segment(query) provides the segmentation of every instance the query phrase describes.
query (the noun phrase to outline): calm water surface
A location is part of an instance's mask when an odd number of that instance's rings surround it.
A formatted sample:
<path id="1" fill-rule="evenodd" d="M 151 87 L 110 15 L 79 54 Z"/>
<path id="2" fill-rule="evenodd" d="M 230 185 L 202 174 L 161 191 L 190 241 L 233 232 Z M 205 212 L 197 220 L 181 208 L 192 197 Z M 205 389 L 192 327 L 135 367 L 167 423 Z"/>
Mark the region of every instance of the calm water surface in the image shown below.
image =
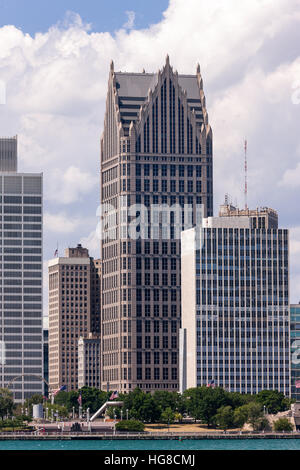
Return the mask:
<path id="1" fill-rule="evenodd" d="M 190 450 L 300 450 L 300 439 L 249 439 L 237 440 L 224 439 L 220 440 L 151 440 L 92 440 L 62 441 L 58 440 L 54 441 L 37 441 L 33 440 L 23 441 L 0 441 L 0 451 L 3 450 L 106 450 L 110 451 L 121 450 L 181 450 L 185 451 Z"/>

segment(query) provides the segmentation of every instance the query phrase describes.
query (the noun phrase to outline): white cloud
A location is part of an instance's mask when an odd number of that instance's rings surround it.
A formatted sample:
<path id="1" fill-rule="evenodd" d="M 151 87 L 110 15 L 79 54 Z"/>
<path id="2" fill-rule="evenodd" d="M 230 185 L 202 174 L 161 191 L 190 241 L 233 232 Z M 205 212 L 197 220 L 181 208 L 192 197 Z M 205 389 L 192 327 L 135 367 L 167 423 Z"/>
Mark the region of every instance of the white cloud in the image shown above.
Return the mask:
<path id="1" fill-rule="evenodd" d="M 46 186 L 47 195 L 48 199 L 56 201 L 57 203 L 68 204 L 76 201 L 86 194 L 92 191 L 93 188 L 99 181 L 98 177 L 86 172 L 82 171 L 78 167 L 70 166 L 63 174 L 59 168 L 52 169 L 48 182 L 50 186 L 48 189 Z"/>
<path id="2" fill-rule="evenodd" d="M 81 219 L 72 218 L 74 217 L 69 218 L 65 213 L 60 213 L 56 214 L 44 213 L 44 229 L 56 233 L 62 233 L 66 234 L 71 233 L 79 227 L 82 223 Z"/>
<path id="3" fill-rule="evenodd" d="M 127 29 L 133 29 L 135 20 L 135 12 L 133 11 L 126 11 L 127 18 L 127 22 L 125 23 L 124 23 L 123 27 Z"/>
<path id="4" fill-rule="evenodd" d="M 292 188 L 295 188 L 300 187 L 300 161 L 296 167 L 297 168 L 286 170 L 284 174 L 283 175 L 282 179 L 279 183 L 280 186 L 284 186 Z"/>
<path id="5" fill-rule="evenodd" d="M 12 26 L 0 27 L 0 80 L 6 83 L 6 104 L 0 107 L 1 135 L 19 135 L 20 170 L 44 172 L 46 211 L 50 214 L 64 214 L 68 205 L 68 221 L 94 216 L 99 200 L 99 138 L 102 130 L 110 59 L 114 60 L 116 70 L 131 71 L 155 71 L 162 66 L 168 52 L 172 66 L 181 73 L 195 73 L 196 62 L 200 62 L 207 102 L 207 108 L 214 135 L 214 174 L 215 210 L 226 191 L 243 203 L 243 140 L 248 138 L 249 206 L 272 205 L 279 213 L 283 226 L 300 226 L 300 215 L 298 210 L 300 166 L 299 120 L 300 108 L 298 104 L 300 72 L 300 17 L 299 0 L 211 0 L 171 0 L 161 22 L 143 30 L 134 30 L 133 15 L 128 16 L 127 26 L 113 35 L 106 32 L 93 33 L 76 14 L 70 15 L 63 24 L 54 25 L 48 32 L 38 34 L 33 38 Z M 77 225 L 73 233 L 77 240 L 82 238 L 96 248 L 93 236 L 86 236 L 92 229 Z M 62 234 L 61 221 L 52 219 L 58 233 Z"/>
<path id="6" fill-rule="evenodd" d="M 100 241 L 96 231 L 92 231 L 88 236 L 80 238 L 80 242 L 84 247 L 88 248 L 90 256 L 92 256 L 97 259 L 100 255 Z"/>

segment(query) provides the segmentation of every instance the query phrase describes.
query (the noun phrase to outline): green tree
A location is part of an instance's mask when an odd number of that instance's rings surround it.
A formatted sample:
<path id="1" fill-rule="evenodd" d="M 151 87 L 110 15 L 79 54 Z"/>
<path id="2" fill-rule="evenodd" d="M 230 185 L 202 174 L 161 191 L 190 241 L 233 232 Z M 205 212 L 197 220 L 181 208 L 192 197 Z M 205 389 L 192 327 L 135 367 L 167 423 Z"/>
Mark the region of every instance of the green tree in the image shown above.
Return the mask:
<path id="1" fill-rule="evenodd" d="M 116 416 L 116 419 L 120 419 L 121 417 L 121 408 L 119 407 L 108 406 L 106 410 L 106 414 L 110 417 L 108 418 L 114 419 Z"/>
<path id="2" fill-rule="evenodd" d="M 159 421 L 161 414 L 161 409 L 157 402 L 151 394 L 142 392 L 138 387 L 135 390 L 128 394 L 124 395 L 123 400 L 124 403 L 123 408 L 123 416 L 126 416 L 126 410 L 128 410 L 130 419 L 140 420 L 144 422 L 152 422 L 154 423 Z"/>
<path id="3" fill-rule="evenodd" d="M 234 414 L 231 406 L 227 405 L 228 406 L 223 406 L 218 409 L 216 414 L 215 416 L 215 420 L 217 424 L 220 428 L 225 430 L 231 427 L 233 427 L 234 421 Z"/>
<path id="4" fill-rule="evenodd" d="M 248 419 L 248 408 L 246 404 L 235 409 L 233 415 L 234 413 L 234 423 L 238 428 L 242 428 L 247 421 Z"/>
<path id="5" fill-rule="evenodd" d="M 171 407 L 167 407 L 161 414 L 161 418 L 160 418 L 162 422 L 167 424 L 171 424 L 174 422 L 175 418 L 175 414 L 172 410 Z"/>
<path id="6" fill-rule="evenodd" d="M 282 417 L 275 421 L 273 425 L 275 431 L 286 431 L 290 432 L 293 431 L 293 426 L 290 421 L 286 418 Z"/>
<path id="7" fill-rule="evenodd" d="M 183 418 L 182 414 L 178 412 L 175 412 L 174 415 L 174 419 L 175 421 L 180 423 L 182 422 L 182 418 Z"/>
<path id="8" fill-rule="evenodd" d="M 219 408 L 227 405 L 228 396 L 227 392 L 223 389 L 219 387 L 214 388 L 208 387 L 197 387 L 199 388 L 190 389 L 185 391 L 184 395 L 186 399 L 187 407 L 189 415 L 195 418 L 200 420 L 210 426 L 214 420 L 214 418 Z"/>
<path id="9" fill-rule="evenodd" d="M 284 394 L 275 390 L 261 390 L 256 396 L 256 401 L 264 407 L 265 406 L 270 414 L 275 414 L 282 411 L 289 409 L 290 405 L 289 400 L 286 400 Z"/>
<path id="10" fill-rule="evenodd" d="M 248 404 L 244 406 L 247 407 L 248 417 L 247 422 L 249 422 L 254 430 L 258 430 L 263 414 L 262 406 L 258 403 L 254 402 L 251 402 Z"/>
<path id="11" fill-rule="evenodd" d="M 185 410 L 183 396 L 175 392 L 161 391 L 157 391 L 153 393 L 153 397 L 156 403 L 160 408 L 163 411 L 165 408 L 170 407 L 173 411 L 184 412 Z"/>
<path id="12" fill-rule="evenodd" d="M 78 400 L 79 395 L 81 392 L 82 400 L 82 406 L 84 410 L 90 407 L 90 413 L 96 412 L 105 402 L 109 400 L 110 393 L 102 391 L 96 388 L 90 387 L 83 387 L 77 391 L 72 391 L 68 392 L 64 391 L 59 392 L 55 397 L 54 402 L 59 405 L 66 407 L 69 413 L 71 413 L 73 409 L 78 410 L 79 405 Z"/>
<path id="13" fill-rule="evenodd" d="M 65 406 L 61 406 L 57 404 L 55 404 L 47 403 L 46 407 L 44 407 L 48 409 L 48 419 L 51 419 L 52 415 L 52 410 L 53 412 L 54 420 L 56 417 L 54 416 L 57 412 L 59 418 L 61 418 L 68 417 L 68 413 L 69 414 L 67 409 Z"/>
<path id="14" fill-rule="evenodd" d="M 265 417 L 260 417 L 262 418 L 258 419 L 256 426 L 256 430 L 259 431 L 271 430 L 270 429 L 270 425 L 268 419 Z"/>
<path id="15" fill-rule="evenodd" d="M 125 420 L 118 422 L 116 425 L 116 430 L 118 431 L 137 432 L 143 432 L 144 430 L 144 425 L 142 422 L 135 420 Z"/>
<path id="16" fill-rule="evenodd" d="M 14 408 L 13 395 L 11 391 L 9 389 L 5 388 L 0 388 L 0 415 L 2 420 L 4 416 L 13 414 L 12 413 Z"/>

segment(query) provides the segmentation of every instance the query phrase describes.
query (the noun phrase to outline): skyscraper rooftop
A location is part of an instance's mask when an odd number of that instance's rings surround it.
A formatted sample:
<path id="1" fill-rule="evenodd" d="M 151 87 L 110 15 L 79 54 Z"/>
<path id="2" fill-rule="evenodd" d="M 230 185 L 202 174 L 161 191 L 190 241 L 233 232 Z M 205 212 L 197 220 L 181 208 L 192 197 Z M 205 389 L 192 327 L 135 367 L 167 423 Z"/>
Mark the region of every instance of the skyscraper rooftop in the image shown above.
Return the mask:
<path id="1" fill-rule="evenodd" d="M 11 138 L 7 137 L 0 138 L 0 171 L 5 172 L 17 172 L 17 136 Z"/>

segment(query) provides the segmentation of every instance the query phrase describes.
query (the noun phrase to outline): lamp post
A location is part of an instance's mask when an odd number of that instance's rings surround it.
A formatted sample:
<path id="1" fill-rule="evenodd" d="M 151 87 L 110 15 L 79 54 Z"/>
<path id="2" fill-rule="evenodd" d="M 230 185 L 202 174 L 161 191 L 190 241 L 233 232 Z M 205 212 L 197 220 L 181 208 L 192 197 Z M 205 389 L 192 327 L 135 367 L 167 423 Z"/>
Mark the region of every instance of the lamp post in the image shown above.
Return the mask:
<path id="1" fill-rule="evenodd" d="M 75 415 L 75 408 L 73 405 L 72 412 L 72 418 L 74 421 Z"/>
<path id="2" fill-rule="evenodd" d="M 130 410 L 126 409 L 126 415 L 128 421 L 128 411 Z"/>
<path id="3" fill-rule="evenodd" d="M 121 417 L 121 421 L 123 418 L 123 410 L 121 408 L 121 413 L 120 411 Z"/>

